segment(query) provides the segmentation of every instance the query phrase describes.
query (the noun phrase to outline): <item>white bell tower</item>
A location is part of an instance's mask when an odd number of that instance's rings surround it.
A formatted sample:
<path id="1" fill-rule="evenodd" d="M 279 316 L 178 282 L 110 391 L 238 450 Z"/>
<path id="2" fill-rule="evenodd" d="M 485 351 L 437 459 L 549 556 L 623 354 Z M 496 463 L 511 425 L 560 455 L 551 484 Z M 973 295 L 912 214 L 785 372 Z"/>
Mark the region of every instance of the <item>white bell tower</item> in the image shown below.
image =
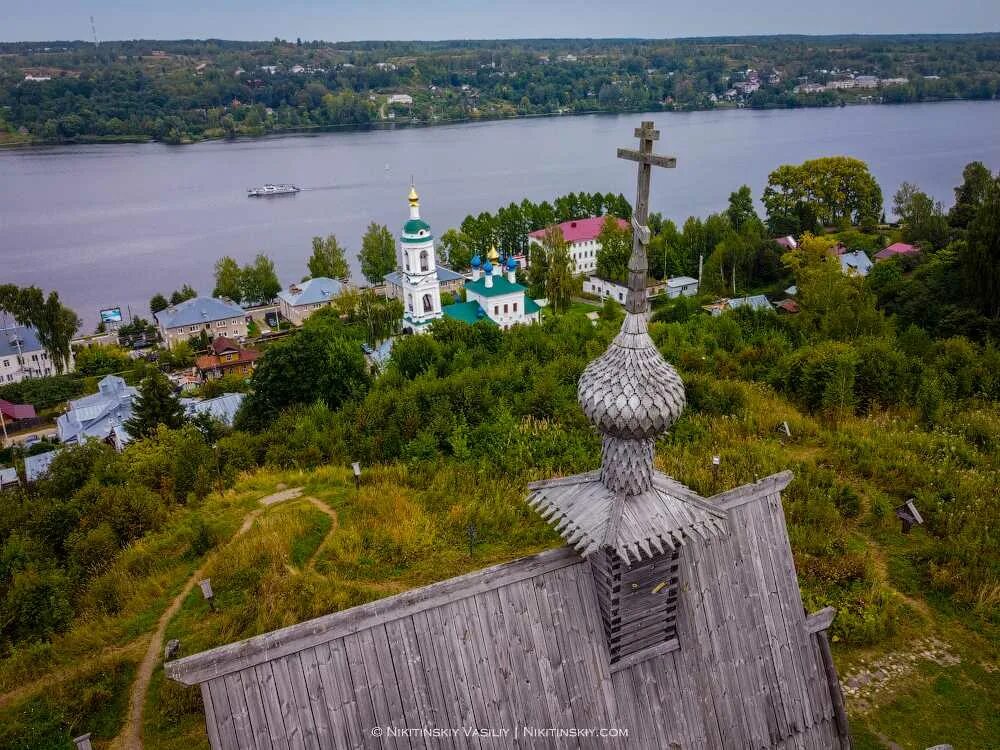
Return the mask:
<path id="1" fill-rule="evenodd" d="M 404 226 L 400 238 L 400 251 L 404 314 L 404 327 L 416 332 L 425 331 L 430 322 L 442 316 L 439 284 L 433 240 L 429 225 L 419 217 L 419 197 L 412 183 L 409 195 L 409 219 Z"/>

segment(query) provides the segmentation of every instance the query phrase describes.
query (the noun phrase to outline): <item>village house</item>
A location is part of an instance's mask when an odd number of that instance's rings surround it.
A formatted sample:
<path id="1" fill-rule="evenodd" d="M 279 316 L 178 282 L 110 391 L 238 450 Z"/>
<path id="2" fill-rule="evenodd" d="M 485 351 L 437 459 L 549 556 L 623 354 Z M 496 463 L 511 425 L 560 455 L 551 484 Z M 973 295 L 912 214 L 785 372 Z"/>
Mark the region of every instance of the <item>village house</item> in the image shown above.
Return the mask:
<path id="1" fill-rule="evenodd" d="M 667 297 L 672 299 L 682 296 L 697 296 L 699 291 L 699 280 L 689 276 L 669 277 L 666 282 L 666 287 Z"/>
<path id="2" fill-rule="evenodd" d="M 790 235 L 776 238 L 775 239 L 776 244 L 788 250 L 793 250 L 797 248 L 798 244 L 794 237 Z"/>
<path id="3" fill-rule="evenodd" d="M 23 428 L 34 424 L 38 422 L 37 414 L 33 405 L 27 404 L 16 404 L 0 398 L 0 421 L 4 426 L 5 430 L 14 430 Z"/>
<path id="4" fill-rule="evenodd" d="M 585 274 L 595 272 L 598 254 L 601 249 L 601 245 L 597 238 L 601 231 L 606 217 L 602 216 L 596 216 L 587 218 L 567 221 L 558 225 L 564 239 L 569 245 L 569 250 L 574 272 Z M 548 229 L 541 229 L 529 233 L 528 237 L 530 257 L 530 247 L 534 244 L 541 245 Z M 629 225 L 624 220 L 616 219 L 621 229 L 627 229 Z"/>
<path id="5" fill-rule="evenodd" d="M 212 750 L 260 747 L 339 747 L 410 746 L 408 733 L 396 744 L 395 730 L 489 727 L 501 731 L 482 747 L 625 747 L 646 750 L 681 748 L 850 749 L 850 730 L 827 634 L 836 613 L 832 606 L 807 614 L 799 587 L 780 494 L 793 478 L 785 471 L 706 498 L 654 467 L 654 445 L 685 410 L 685 387 L 675 368 L 665 361 L 648 332 L 644 253 L 633 253 L 636 269 L 621 330 L 602 355 L 588 363 L 578 382 L 578 404 L 603 441 L 599 469 L 535 482 L 527 486 L 527 502 L 562 538 L 566 545 L 164 663 L 166 678 L 199 687 Z M 598 726 L 616 734 L 557 742 L 552 734 L 514 734 Z M 637 224 L 645 228 L 649 170 L 640 174 Z M 449 748 L 480 747 L 480 735 L 443 735 Z M 658 134 L 645 122 L 638 132 L 646 155 Z"/>
<path id="6" fill-rule="evenodd" d="M 119 447 L 128 441 L 127 433 L 124 429 L 124 424 L 132 415 L 132 401 L 138 392 L 136 388 L 127 385 L 123 378 L 109 374 L 98 383 L 98 392 L 69 401 L 67 411 L 58 417 L 56 422 L 59 441 L 64 444 L 80 444 L 88 439 L 111 440 Z"/>
<path id="7" fill-rule="evenodd" d="M 202 379 L 211 380 L 231 375 L 241 376 L 247 378 L 252 374 L 256 361 L 260 355 L 259 351 L 252 349 L 245 349 L 235 340 L 220 336 L 213 339 L 210 345 L 210 353 L 200 356 L 196 359 L 195 366 Z"/>
<path id="8" fill-rule="evenodd" d="M 597 296 L 602 300 L 610 298 L 624 305 L 628 291 L 627 284 L 602 278 L 596 275 L 592 275 L 583 281 L 583 292 Z M 648 277 L 646 285 L 646 292 L 647 298 L 657 297 L 665 293 L 667 289 L 667 283 Z"/>
<path id="9" fill-rule="evenodd" d="M 867 276 L 873 264 L 865 252 L 860 250 L 840 253 L 838 257 L 843 271 L 845 275 L 865 277 Z"/>
<path id="10" fill-rule="evenodd" d="M 29 483 L 35 482 L 44 476 L 53 460 L 57 455 L 59 449 L 54 449 L 46 452 L 33 455 L 29 455 L 24 458 L 25 481 Z"/>
<path id="11" fill-rule="evenodd" d="M 4 467 L 0 466 L 0 492 L 1 492 L 7 489 L 16 487 L 20 485 L 20 480 L 15 467 Z"/>
<path id="12" fill-rule="evenodd" d="M 702 308 L 713 316 L 718 316 L 725 312 L 743 308 L 747 308 L 756 311 L 774 311 L 774 307 L 765 295 L 753 295 L 739 298 L 723 298 L 715 302 L 708 305 L 704 305 Z"/>
<path id="13" fill-rule="evenodd" d="M 875 258 L 876 262 L 890 259 L 896 257 L 917 255 L 920 251 L 918 246 L 902 242 L 897 242 L 892 244 L 875 254 Z"/>
<path id="14" fill-rule="evenodd" d="M 177 343 L 199 335 L 202 331 L 211 339 L 219 336 L 240 339 L 247 337 L 247 326 L 245 310 L 239 305 L 226 299 L 199 296 L 162 310 L 155 315 L 160 334 L 165 344 L 170 348 Z"/>
<path id="15" fill-rule="evenodd" d="M 283 290 L 278 293 L 278 309 L 281 316 L 298 327 L 315 311 L 331 304 L 344 290 L 345 284 L 341 281 L 325 277 L 314 277 L 298 283 L 291 284 L 287 290 Z"/>
<path id="16" fill-rule="evenodd" d="M 387 98 L 387 103 L 391 105 L 413 105 L 413 99 L 411 95 L 405 94 L 392 94 Z"/>
<path id="17" fill-rule="evenodd" d="M 57 369 L 39 340 L 35 328 L 28 326 L 16 325 L 5 329 L 0 329 L 0 384 L 16 383 L 26 379 L 43 377 L 57 374 Z M 68 371 L 73 370 L 73 359 L 71 353 Z"/>

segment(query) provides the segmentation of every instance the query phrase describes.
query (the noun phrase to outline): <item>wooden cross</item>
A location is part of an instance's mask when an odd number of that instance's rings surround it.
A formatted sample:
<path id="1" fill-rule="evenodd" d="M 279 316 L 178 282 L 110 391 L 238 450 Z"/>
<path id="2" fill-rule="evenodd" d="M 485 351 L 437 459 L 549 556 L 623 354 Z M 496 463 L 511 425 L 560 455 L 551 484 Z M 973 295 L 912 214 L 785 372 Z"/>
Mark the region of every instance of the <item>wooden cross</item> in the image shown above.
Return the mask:
<path id="1" fill-rule="evenodd" d="M 652 121 L 643 121 L 640 127 L 635 129 L 634 134 L 640 141 L 638 150 L 619 148 L 616 153 L 618 158 L 638 162 L 637 192 L 632 221 L 633 231 L 633 250 L 629 262 L 629 291 L 625 309 L 631 313 L 644 313 L 647 305 L 646 290 L 646 279 L 648 263 L 645 245 L 649 242 L 650 232 L 647 226 L 650 182 L 652 166 L 671 168 L 676 167 L 676 157 L 653 154 L 653 142 L 659 139 L 659 131 L 655 129 Z"/>

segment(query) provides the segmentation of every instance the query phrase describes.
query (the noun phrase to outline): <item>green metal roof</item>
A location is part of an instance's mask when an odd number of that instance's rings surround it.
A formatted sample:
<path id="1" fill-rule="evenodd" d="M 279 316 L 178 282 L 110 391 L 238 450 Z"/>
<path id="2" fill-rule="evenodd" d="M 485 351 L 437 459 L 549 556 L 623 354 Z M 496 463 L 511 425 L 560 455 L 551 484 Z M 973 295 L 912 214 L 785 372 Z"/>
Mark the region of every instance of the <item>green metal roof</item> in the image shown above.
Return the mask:
<path id="1" fill-rule="evenodd" d="M 525 291 L 525 287 L 519 284 L 509 282 L 506 278 L 506 276 L 492 276 L 492 286 L 488 287 L 485 284 L 485 279 L 481 278 L 476 281 L 465 281 L 465 288 L 485 297 L 504 295 Z"/>
<path id="2" fill-rule="evenodd" d="M 414 244 L 420 244 L 425 243 L 433 239 L 433 235 L 429 233 L 421 237 L 413 237 L 401 236 L 400 238 L 401 242 L 405 243 Z"/>
<path id="3" fill-rule="evenodd" d="M 430 231 L 430 225 L 420 219 L 409 219 L 403 227 L 403 234 L 416 235 L 422 230 L 429 233 Z"/>
<path id="4" fill-rule="evenodd" d="M 485 321 L 491 324 L 496 325 L 484 312 L 477 302 L 468 302 L 456 303 L 442 307 L 442 311 L 445 316 L 469 324 L 473 324 L 480 321 Z"/>
<path id="5" fill-rule="evenodd" d="M 525 297 L 524 310 L 525 314 L 530 314 L 539 312 L 541 308 L 535 301 L 526 295 Z"/>

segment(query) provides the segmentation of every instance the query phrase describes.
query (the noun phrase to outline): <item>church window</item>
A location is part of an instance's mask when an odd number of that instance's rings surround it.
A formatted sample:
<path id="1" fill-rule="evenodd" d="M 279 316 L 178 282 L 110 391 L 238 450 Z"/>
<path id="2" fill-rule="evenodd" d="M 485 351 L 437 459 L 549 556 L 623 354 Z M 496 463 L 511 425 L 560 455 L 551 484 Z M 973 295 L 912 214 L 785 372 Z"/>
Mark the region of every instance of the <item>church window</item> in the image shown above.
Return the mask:
<path id="1" fill-rule="evenodd" d="M 425 250 L 420 252 L 419 260 L 420 258 L 420 271 L 425 272 L 429 270 L 429 260 L 427 251 Z"/>
<path id="2" fill-rule="evenodd" d="M 404 253 L 405 265 L 406 271 L 410 271 L 411 269 L 409 254 L 408 252 Z"/>
<path id="3" fill-rule="evenodd" d="M 428 313 L 433 312 L 433 302 L 431 294 L 425 294 L 423 297 L 423 312 Z"/>
<path id="4" fill-rule="evenodd" d="M 518 304 L 519 303 L 515 302 L 513 304 L 513 312 L 516 313 L 517 313 L 518 309 Z"/>
<path id="5" fill-rule="evenodd" d="M 504 312 L 506 315 L 509 311 L 508 306 L 509 308 L 508 304 L 504 304 Z"/>
<path id="6" fill-rule="evenodd" d="M 412 313 L 414 310 L 414 305 L 413 298 L 412 294 L 407 294 L 407 304 L 408 310 Z"/>
<path id="7" fill-rule="evenodd" d="M 500 306 L 496 305 L 494 307 L 494 315 L 499 315 L 499 307 Z"/>

